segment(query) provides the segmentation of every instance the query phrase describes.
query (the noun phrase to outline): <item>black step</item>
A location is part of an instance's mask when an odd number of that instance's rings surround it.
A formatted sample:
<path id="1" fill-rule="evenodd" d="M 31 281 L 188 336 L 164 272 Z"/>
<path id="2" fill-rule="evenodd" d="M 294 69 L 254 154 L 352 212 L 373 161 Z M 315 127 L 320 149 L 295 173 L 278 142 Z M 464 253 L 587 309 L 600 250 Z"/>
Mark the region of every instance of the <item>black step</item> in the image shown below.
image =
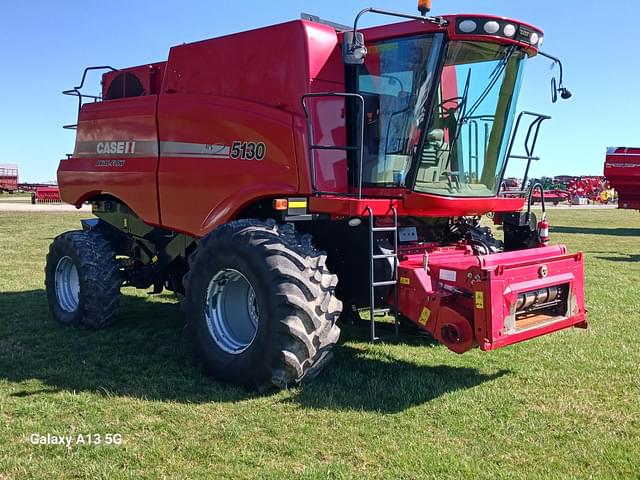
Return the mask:
<path id="1" fill-rule="evenodd" d="M 391 286 L 397 284 L 397 281 L 383 281 L 381 282 L 373 282 L 373 284 L 371 284 L 375 287 L 387 286 Z"/>
<path id="2" fill-rule="evenodd" d="M 391 258 L 397 258 L 397 254 L 395 253 L 391 254 L 387 254 L 375 255 L 373 257 L 374 260 L 386 259 Z"/>

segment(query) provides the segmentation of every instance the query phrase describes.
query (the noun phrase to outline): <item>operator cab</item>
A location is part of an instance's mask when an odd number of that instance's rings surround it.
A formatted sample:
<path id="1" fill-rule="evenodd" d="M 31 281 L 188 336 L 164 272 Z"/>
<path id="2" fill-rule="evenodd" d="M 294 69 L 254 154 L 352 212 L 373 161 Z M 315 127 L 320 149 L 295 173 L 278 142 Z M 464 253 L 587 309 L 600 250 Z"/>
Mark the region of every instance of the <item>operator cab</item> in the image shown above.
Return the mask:
<path id="1" fill-rule="evenodd" d="M 514 128 L 521 124 L 516 118 L 517 101 L 527 60 L 539 53 L 559 63 L 558 59 L 538 52 L 544 38 L 541 31 L 527 24 L 504 18 L 479 15 L 469 16 L 422 17 L 367 8 L 358 15 L 353 30 L 342 31 L 345 75 L 347 115 L 348 163 L 350 194 L 377 196 L 409 195 L 429 201 L 427 197 L 453 200 L 474 199 L 498 199 L 509 157 L 527 159 L 527 173 L 532 159 L 540 123 L 549 117 L 533 113 L 532 129 L 527 139 L 526 156 L 511 155 Z M 358 31 L 357 24 L 361 16 L 369 12 L 406 18 L 412 21 Z M 559 91 L 564 99 L 571 94 L 562 86 L 562 68 L 559 82 L 552 81 L 553 101 Z M 534 134 L 532 149 L 530 140 L 532 130 Z M 509 210 L 515 206 L 510 197 Z"/>

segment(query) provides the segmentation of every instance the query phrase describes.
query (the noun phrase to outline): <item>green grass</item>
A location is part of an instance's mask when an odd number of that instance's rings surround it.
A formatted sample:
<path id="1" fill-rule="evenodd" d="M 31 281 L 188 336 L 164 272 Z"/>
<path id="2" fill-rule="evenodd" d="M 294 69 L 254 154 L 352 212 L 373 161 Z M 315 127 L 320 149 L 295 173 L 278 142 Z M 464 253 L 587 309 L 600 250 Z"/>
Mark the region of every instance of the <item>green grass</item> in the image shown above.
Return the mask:
<path id="1" fill-rule="evenodd" d="M 98 332 L 60 327 L 49 319 L 43 288 L 43 266 L 48 244 L 55 235 L 77 227 L 81 215 L 0 214 L 0 478 L 377 478 L 637 478 L 640 474 L 640 301 L 640 217 L 637 212 L 556 210 L 551 213 L 552 239 L 586 252 L 588 304 L 591 326 L 587 331 L 574 329 L 490 353 L 474 351 L 460 357 L 426 340 L 403 336 L 398 343 L 372 346 L 366 342 L 367 331 L 345 327 L 334 361 L 315 382 L 304 387 L 261 396 L 202 377 L 174 295 L 151 296 L 127 289 L 120 322 L 111 329 Z M 120 433 L 124 440 L 123 446 L 32 446 L 27 439 L 32 434 Z"/>

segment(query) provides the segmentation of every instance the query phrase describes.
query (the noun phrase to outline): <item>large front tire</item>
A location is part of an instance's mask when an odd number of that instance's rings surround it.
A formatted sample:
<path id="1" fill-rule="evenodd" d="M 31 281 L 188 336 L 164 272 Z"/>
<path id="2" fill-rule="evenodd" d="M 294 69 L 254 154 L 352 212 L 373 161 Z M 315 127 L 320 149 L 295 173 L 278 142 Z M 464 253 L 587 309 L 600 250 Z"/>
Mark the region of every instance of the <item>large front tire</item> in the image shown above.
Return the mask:
<path id="1" fill-rule="evenodd" d="M 45 268 L 45 283 L 49 307 L 55 320 L 62 324 L 75 326 L 81 324 L 93 328 L 103 328 L 114 322 L 119 308 L 120 290 L 122 283 L 118 262 L 108 240 L 98 231 L 70 231 L 56 237 L 50 246 Z"/>
<path id="2" fill-rule="evenodd" d="M 183 309 L 195 333 L 200 355 L 208 372 L 219 380 L 262 391 L 272 387 L 285 388 L 315 377 L 329 361 L 340 333 L 336 322 L 343 306 L 335 296 L 337 277 L 329 272 L 326 266 L 326 255 L 313 247 L 310 236 L 297 234 L 292 225 L 278 225 L 274 221 L 240 220 L 223 225 L 201 240 L 196 250 L 189 258 L 190 270 L 184 277 L 185 294 Z"/>

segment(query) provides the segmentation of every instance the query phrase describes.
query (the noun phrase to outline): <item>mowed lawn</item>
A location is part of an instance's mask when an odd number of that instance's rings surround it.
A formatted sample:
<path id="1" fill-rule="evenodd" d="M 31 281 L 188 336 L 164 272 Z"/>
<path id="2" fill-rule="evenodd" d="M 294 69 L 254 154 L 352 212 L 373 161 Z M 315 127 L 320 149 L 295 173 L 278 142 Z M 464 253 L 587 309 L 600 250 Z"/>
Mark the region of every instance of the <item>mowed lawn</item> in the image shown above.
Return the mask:
<path id="1" fill-rule="evenodd" d="M 81 214 L 0 214 L 0 479 L 37 478 L 605 478 L 640 478 L 640 214 L 629 210 L 552 210 L 552 240 L 586 252 L 587 296 L 591 326 L 588 331 L 573 329 L 488 354 L 476 351 L 459 356 L 432 342 L 404 334 L 396 344 L 369 345 L 364 330 L 346 326 L 333 362 L 312 385 L 262 396 L 217 383 L 201 374 L 175 295 L 152 296 L 126 288 L 120 322 L 105 332 L 59 327 L 49 318 L 43 286 L 43 266 L 50 239 L 66 230 L 78 227 Z M 121 434 L 123 445 L 35 446 L 29 442 L 32 435 Z"/>

